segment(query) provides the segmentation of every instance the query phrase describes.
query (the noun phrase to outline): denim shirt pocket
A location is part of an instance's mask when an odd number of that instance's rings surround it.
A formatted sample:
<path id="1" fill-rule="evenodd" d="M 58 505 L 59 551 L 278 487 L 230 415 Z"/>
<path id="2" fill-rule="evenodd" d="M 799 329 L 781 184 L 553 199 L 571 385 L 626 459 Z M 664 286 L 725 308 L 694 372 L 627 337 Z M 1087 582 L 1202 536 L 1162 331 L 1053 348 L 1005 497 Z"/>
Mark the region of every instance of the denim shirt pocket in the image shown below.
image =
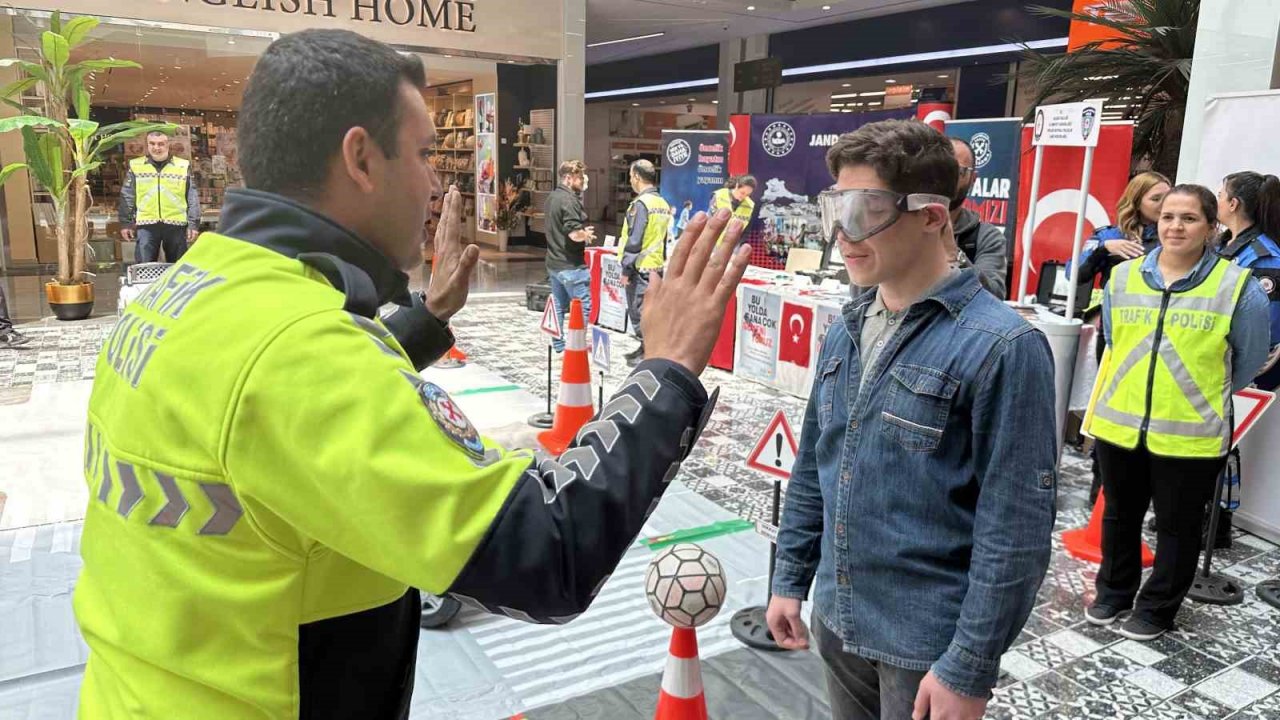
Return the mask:
<path id="1" fill-rule="evenodd" d="M 959 386 L 960 381 L 943 371 L 918 365 L 900 364 L 891 368 L 890 374 L 892 378 L 882 413 L 882 432 L 910 452 L 932 452 L 938 448 L 946 427 L 953 399 Z"/>
<path id="2" fill-rule="evenodd" d="M 818 410 L 819 430 L 825 430 L 831 420 L 835 403 L 839 394 L 839 369 L 842 361 L 841 357 L 828 360 L 819 370 L 818 397 Z"/>

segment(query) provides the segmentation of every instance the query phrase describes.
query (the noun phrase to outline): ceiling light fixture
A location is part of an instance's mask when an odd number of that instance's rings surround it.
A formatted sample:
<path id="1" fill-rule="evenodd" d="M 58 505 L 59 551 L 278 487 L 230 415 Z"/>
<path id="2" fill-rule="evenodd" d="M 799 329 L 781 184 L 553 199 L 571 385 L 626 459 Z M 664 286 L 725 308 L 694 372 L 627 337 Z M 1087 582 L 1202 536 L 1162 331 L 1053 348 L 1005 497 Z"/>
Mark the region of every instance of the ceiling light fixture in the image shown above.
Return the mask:
<path id="1" fill-rule="evenodd" d="M 675 90 L 718 85 L 718 78 L 706 78 L 708 79 L 670 83 L 664 84 L 585 93 L 585 99 L 594 99 L 639 94 L 645 94 L 669 90 Z"/>
<path id="2" fill-rule="evenodd" d="M 988 55 L 1019 52 L 1027 48 L 1040 50 L 1065 47 L 1068 43 L 1068 37 L 1061 37 L 1051 39 L 1031 41 L 1025 44 L 1019 43 L 1009 43 L 903 55 L 827 64 L 807 66 L 786 69 L 782 72 L 784 77 L 789 77 L 851 70 L 865 68 L 928 62 Z M 1085 78 L 1091 80 L 1103 79 L 1107 76 Z"/>
<path id="3" fill-rule="evenodd" d="M 885 80 L 886 84 L 896 84 L 898 81 L 895 79 L 887 79 Z"/>
<path id="4" fill-rule="evenodd" d="M 827 11 L 831 10 L 831 6 L 829 5 L 823 5 L 822 8 L 822 10 Z"/>
<path id="5" fill-rule="evenodd" d="M 851 98 L 855 98 L 859 96 L 857 93 L 848 93 L 846 94 L 833 94 L 831 97 L 832 100 L 846 99 Z"/>
<path id="6" fill-rule="evenodd" d="M 859 97 L 878 97 L 886 95 L 886 91 L 870 91 L 868 92 L 863 92 L 858 94 Z"/>
<path id="7" fill-rule="evenodd" d="M 842 86 L 843 88 L 847 88 L 851 87 L 852 84 L 850 83 L 843 83 Z"/>
<path id="8" fill-rule="evenodd" d="M 937 77 L 941 79 L 945 79 L 950 77 L 950 75 L 948 74 L 939 74 Z"/>
<path id="9" fill-rule="evenodd" d="M 638 103 L 632 103 L 632 107 L 638 107 L 641 105 Z"/>
<path id="10" fill-rule="evenodd" d="M 234 39 L 235 38 L 229 38 L 227 42 L 227 44 L 231 45 L 235 45 L 236 43 Z"/>
<path id="11" fill-rule="evenodd" d="M 648 34 L 623 38 L 592 43 L 588 43 L 585 47 L 591 48 L 643 40 L 665 36 L 666 32 L 657 32 Z"/>
<path id="12" fill-rule="evenodd" d="M 749 11 L 753 11 L 757 8 L 753 5 L 750 5 L 745 8 Z"/>

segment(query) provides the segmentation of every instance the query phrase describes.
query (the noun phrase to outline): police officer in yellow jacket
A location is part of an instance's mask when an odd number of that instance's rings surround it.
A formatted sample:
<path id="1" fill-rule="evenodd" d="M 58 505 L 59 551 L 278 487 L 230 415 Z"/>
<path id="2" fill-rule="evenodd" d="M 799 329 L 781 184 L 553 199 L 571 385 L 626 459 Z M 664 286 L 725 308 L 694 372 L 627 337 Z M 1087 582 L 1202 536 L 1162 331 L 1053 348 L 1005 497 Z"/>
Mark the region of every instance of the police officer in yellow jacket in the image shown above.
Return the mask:
<path id="1" fill-rule="evenodd" d="M 189 160 L 171 155 L 169 137 L 164 132 L 154 131 L 147 136 L 147 155 L 130 161 L 119 201 L 118 213 L 124 239 L 132 241 L 136 239 L 135 258 L 138 263 L 159 261 L 162 247 L 165 260 L 170 263 L 177 262 L 186 251 L 189 243 L 195 240 L 199 229 L 201 214 L 198 189 L 192 180 Z"/>
<path id="2" fill-rule="evenodd" d="M 617 252 L 622 264 L 624 282 L 627 288 L 629 318 L 641 343 L 637 349 L 625 356 L 629 365 L 636 366 L 645 356 L 644 338 L 640 321 L 651 272 L 662 269 L 666 263 L 666 242 L 673 218 L 672 209 L 656 188 L 657 172 L 652 163 L 645 159 L 633 162 L 630 169 L 630 183 L 637 195 L 629 207 L 621 230 L 622 242 Z"/>
<path id="3" fill-rule="evenodd" d="M 101 351 L 90 404 L 84 462 L 89 495 L 74 610 L 89 650 L 79 709 L 81 718 L 404 718 L 408 712 L 418 638 L 419 588 L 525 621 L 563 624 L 584 610 L 616 566 L 692 447 L 713 406 L 697 378 L 709 357 L 729 297 L 745 269 L 746 257 L 711 248 L 728 219 L 697 218 L 646 308 L 651 354 L 561 457 L 505 451 L 482 438 L 449 396 L 417 373 L 453 344 L 447 321 L 464 305 L 478 252 L 459 243 L 463 201 L 450 190 L 436 243 L 439 259 L 428 294 L 413 298 L 403 270 L 419 265 L 425 215 L 441 187 L 429 162 L 436 135 L 424 98 L 424 70 L 415 57 L 343 30 L 309 30 L 277 40 L 260 58 L 247 87 L 240 119 L 245 190 L 229 191 L 220 226 L 130 305 Z"/>
<path id="4" fill-rule="evenodd" d="M 714 193 L 710 209 L 712 214 L 724 209 L 729 210 L 734 218 L 738 219 L 745 225 L 751 222 L 755 207 L 752 197 L 757 187 L 757 180 L 752 175 L 744 175 L 730 178 L 725 188 L 719 190 Z"/>

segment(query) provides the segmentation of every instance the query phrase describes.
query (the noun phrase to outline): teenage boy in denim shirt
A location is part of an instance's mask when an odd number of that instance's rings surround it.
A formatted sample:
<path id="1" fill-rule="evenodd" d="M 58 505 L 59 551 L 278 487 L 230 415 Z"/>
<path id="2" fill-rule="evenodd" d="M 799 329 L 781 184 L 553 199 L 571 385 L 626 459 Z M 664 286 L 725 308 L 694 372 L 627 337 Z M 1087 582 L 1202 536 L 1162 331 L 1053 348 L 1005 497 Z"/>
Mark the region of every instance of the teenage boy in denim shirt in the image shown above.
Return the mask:
<path id="1" fill-rule="evenodd" d="M 782 519 L 768 621 L 772 634 L 784 649 L 808 647 L 800 603 L 814 583 L 813 629 L 824 662 L 833 713 L 836 718 L 967 720 L 982 717 L 998 675 L 1000 659 L 1026 623 L 1049 561 L 1055 510 L 1057 456 L 1053 365 L 1047 339 L 983 288 L 975 271 L 950 268 L 948 201 L 956 186 L 959 169 L 949 139 L 916 121 L 885 121 L 843 136 L 827 155 L 836 186 L 820 198 L 825 231 L 837 240 L 854 285 L 876 288 L 851 301 L 823 344 Z"/>

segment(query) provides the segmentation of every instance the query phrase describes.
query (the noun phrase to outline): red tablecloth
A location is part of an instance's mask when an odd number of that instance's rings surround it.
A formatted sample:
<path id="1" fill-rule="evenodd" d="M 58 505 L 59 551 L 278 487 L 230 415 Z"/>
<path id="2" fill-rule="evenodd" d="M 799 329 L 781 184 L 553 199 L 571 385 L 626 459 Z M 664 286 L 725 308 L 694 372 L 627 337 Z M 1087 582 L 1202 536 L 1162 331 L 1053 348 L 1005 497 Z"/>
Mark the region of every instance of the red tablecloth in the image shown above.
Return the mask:
<path id="1" fill-rule="evenodd" d="M 590 324 L 597 324 L 601 305 L 600 298 L 602 275 L 602 258 L 607 254 L 615 251 L 602 247 L 590 247 L 585 250 L 586 259 L 591 275 L 590 285 L 591 311 Z"/>

